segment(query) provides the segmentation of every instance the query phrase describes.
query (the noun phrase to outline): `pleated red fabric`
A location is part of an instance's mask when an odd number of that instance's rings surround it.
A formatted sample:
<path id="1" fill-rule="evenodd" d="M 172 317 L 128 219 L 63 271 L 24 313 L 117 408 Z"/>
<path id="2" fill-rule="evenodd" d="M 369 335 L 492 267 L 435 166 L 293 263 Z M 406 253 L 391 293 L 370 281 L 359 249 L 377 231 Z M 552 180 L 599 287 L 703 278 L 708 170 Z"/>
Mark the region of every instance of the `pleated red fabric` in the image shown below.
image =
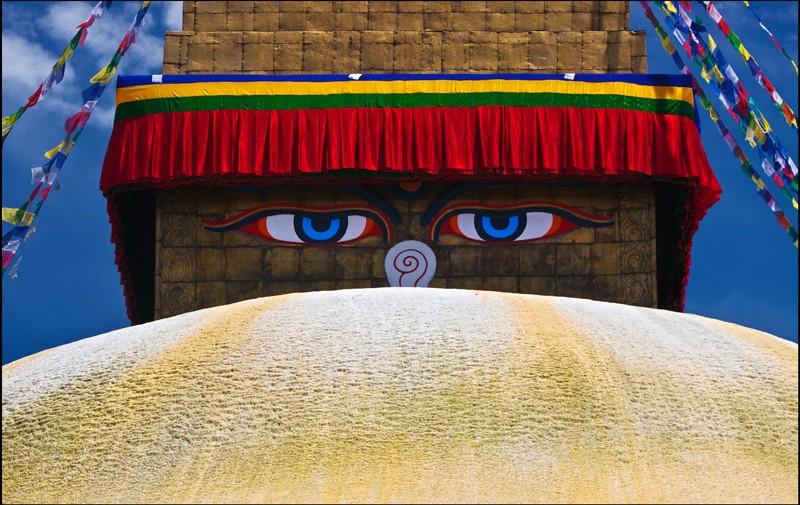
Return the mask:
<path id="1" fill-rule="evenodd" d="M 688 117 L 619 109 L 595 109 L 488 106 L 480 107 L 361 108 L 282 110 L 227 110 L 153 114 L 120 121 L 113 130 L 106 155 L 100 185 L 105 195 L 129 184 L 158 186 L 199 178 L 205 180 L 239 178 L 278 178 L 282 176 L 327 175 L 335 180 L 337 171 L 345 169 L 366 170 L 376 174 L 460 177 L 474 176 L 573 177 L 643 176 L 681 181 L 699 188 L 708 207 L 716 201 L 721 190 L 704 154 L 695 124 Z"/>

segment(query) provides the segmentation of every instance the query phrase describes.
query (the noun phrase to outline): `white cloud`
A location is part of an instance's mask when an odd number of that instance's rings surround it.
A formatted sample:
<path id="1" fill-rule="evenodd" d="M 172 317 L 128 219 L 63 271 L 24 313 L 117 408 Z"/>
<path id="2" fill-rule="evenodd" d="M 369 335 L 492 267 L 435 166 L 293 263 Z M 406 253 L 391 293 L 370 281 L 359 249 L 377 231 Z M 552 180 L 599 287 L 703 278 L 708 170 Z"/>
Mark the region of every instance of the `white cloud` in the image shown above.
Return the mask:
<path id="1" fill-rule="evenodd" d="M 166 1 L 164 2 L 160 2 L 161 6 L 164 11 L 163 20 L 166 31 L 178 31 L 182 30 L 183 16 L 183 1 Z"/>
<path id="2" fill-rule="evenodd" d="M 43 47 L 37 43 L 16 35 L 2 33 L 2 81 L 4 97 L 10 91 L 15 96 L 29 96 L 48 75 L 59 56 L 49 52 Z"/>
<path id="3" fill-rule="evenodd" d="M 87 124 L 95 127 L 99 129 L 110 129 L 113 127 L 113 123 L 115 112 L 113 101 L 111 101 L 102 106 L 98 103 L 98 104 L 93 111 L 90 119 Z"/>
<path id="4" fill-rule="evenodd" d="M 2 36 L 2 75 L 4 115 L 10 114 L 25 103 L 31 95 L 48 76 L 59 55 L 50 52 L 36 42 L 11 34 L 4 34 Z M 78 110 L 74 102 L 74 95 L 79 92 L 76 86 L 75 68 L 68 62 L 65 68 L 65 76 L 60 84 L 55 84 L 48 94 L 41 98 L 36 107 L 37 112 L 55 113 L 60 115 L 73 113 Z"/>
<path id="5" fill-rule="evenodd" d="M 47 33 L 56 40 L 61 40 L 68 42 L 77 32 L 76 26 L 89 18 L 92 7 L 90 4 L 82 2 L 58 2 L 50 5 L 45 15 L 40 18 L 34 18 L 40 28 L 47 28 L 41 33 Z M 93 35 L 93 30 L 96 25 L 92 25 L 89 29 L 89 35 Z M 104 17 L 107 16 L 108 12 L 104 12 Z M 96 23 L 101 22 L 96 19 Z"/>

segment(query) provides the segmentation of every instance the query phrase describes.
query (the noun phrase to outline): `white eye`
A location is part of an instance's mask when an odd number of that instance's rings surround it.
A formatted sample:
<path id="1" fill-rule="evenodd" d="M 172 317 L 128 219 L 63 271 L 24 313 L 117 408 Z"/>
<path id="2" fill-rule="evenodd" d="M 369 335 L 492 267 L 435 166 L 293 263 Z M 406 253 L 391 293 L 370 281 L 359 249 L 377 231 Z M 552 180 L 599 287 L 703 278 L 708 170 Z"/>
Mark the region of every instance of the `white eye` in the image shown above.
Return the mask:
<path id="1" fill-rule="evenodd" d="M 359 215 L 353 215 L 338 217 L 320 215 L 284 213 L 265 217 L 265 228 L 274 240 L 291 243 L 305 244 L 307 243 L 326 244 L 342 243 L 358 239 L 364 232 L 367 226 L 367 217 Z"/>
<path id="2" fill-rule="evenodd" d="M 467 238 L 473 240 L 482 241 L 483 239 L 479 236 L 475 227 L 475 220 L 476 214 L 472 213 L 462 213 L 457 216 L 457 221 L 458 227 L 462 235 Z"/>
<path id="3" fill-rule="evenodd" d="M 526 216 L 527 225 L 516 241 L 531 240 L 543 237 L 550 232 L 553 225 L 553 215 L 549 213 L 537 212 L 528 212 Z"/>
<path id="4" fill-rule="evenodd" d="M 464 212 L 457 215 L 457 224 L 460 234 L 467 239 L 482 242 L 517 242 L 537 239 L 545 236 L 551 231 L 553 224 L 553 215 L 545 212 L 516 212 L 501 214 L 492 214 L 480 212 Z"/>
<path id="5" fill-rule="evenodd" d="M 294 224 L 295 218 L 295 214 L 277 214 L 265 217 L 265 226 L 267 231 L 275 240 L 292 243 L 304 243 L 296 233 Z"/>
<path id="6" fill-rule="evenodd" d="M 385 215 L 379 212 L 357 207 L 324 208 L 312 210 L 280 206 L 271 207 L 266 205 L 243 212 L 233 218 L 218 222 L 205 222 L 206 228 L 212 231 L 224 232 L 238 230 L 258 238 L 287 244 L 327 246 L 357 241 L 372 236 L 382 238 L 384 242 L 392 239 L 392 229 Z"/>
<path id="7" fill-rule="evenodd" d="M 593 215 L 555 203 L 533 201 L 518 203 L 514 206 L 476 207 L 466 204 L 458 205 L 441 211 L 433 220 L 429 229 L 430 240 L 437 241 L 440 234 L 453 235 L 481 243 L 507 244 L 533 241 L 553 237 L 574 230 L 580 226 L 593 228 L 610 226 L 614 224 L 611 216 Z"/>
<path id="8" fill-rule="evenodd" d="M 365 216 L 355 215 L 351 215 L 347 217 L 347 227 L 345 233 L 338 242 L 347 242 L 359 238 L 366 228 L 367 224 L 367 219 Z"/>

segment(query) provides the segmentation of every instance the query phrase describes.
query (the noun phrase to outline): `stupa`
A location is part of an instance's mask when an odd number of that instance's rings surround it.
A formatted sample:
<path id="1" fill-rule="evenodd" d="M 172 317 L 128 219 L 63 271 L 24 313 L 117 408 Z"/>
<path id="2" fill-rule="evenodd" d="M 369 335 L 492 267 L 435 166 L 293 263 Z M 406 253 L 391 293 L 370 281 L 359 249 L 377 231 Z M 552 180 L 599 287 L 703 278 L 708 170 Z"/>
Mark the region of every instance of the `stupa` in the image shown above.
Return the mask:
<path id="1" fill-rule="evenodd" d="M 118 77 L 116 120 L 101 176 L 130 317 L 135 326 L 45 351 L 3 366 L 3 502 L 247 503 L 334 502 L 450 503 L 459 502 L 798 502 L 797 345 L 755 330 L 680 312 L 689 271 L 692 234 L 720 191 L 699 141 L 690 83 L 683 76 L 647 75 L 644 33 L 628 31 L 628 2 L 261 2 L 184 2 L 184 31 L 167 33 L 163 74 Z"/>

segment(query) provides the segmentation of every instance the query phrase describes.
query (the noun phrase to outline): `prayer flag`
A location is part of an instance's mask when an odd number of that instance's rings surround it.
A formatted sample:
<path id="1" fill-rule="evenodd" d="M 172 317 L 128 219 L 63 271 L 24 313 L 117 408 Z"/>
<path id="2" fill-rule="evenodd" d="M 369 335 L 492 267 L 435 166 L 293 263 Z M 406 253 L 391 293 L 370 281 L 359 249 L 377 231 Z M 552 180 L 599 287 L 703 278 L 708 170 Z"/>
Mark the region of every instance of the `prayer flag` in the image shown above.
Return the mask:
<path id="1" fill-rule="evenodd" d="M 44 84 L 40 84 L 36 91 L 35 90 L 34 94 L 30 96 L 26 105 L 27 107 L 31 107 L 35 105 L 39 100 L 41 96 L 43 85 Z"/>
<path id="2" fill-rule="evenodd" d="M 67 134 L 71 134 L 78 126 L 84 126 L 88 120 L 92 112 L 81 108 L 77 113 L 76 113 L 68 118 L 65 123 L 65 130 Z"/>
<path id="3" fill-rule="evenodd" d="M 18 272 L 20 263 L 21 261 L 21 257 L 20 257 L 15 264 L 9 271 L 10 278 L 14 279 L 18 276 Z"/>
<path id="4" fill-rule="evenodd" d="M 18 208 L 2 208 L 2 220 L 11 224 L 15 225 L 19 224 L 27 209 L 28 203 L 26 202 L 22 207 Z"/>
<path id="5" fill-rule="evenodd" d="M 35 184 L 38 182 L 42 182 L 44 179 L 45 173 L 43 169 L 43 167 L 33 167 L 32 169 L 31 167 L 32 175 L 32 180 L 31 184 Z"/>
<path id="6" fill-rule="evenodd" d="M 53 157 L 56 153 L 57 152 L 63 148 L 67 140 L 66 138 L 65 140 L 44 154 L 44 157 L 49 159 Z"/>
<path id="7" fill-rule="evenodd" d="M 3 269 L 7 268 L 11 262 L 14 256 L 14 253 L 8 252 L 4 250 L 2 252 L 2 263 Z"/>

